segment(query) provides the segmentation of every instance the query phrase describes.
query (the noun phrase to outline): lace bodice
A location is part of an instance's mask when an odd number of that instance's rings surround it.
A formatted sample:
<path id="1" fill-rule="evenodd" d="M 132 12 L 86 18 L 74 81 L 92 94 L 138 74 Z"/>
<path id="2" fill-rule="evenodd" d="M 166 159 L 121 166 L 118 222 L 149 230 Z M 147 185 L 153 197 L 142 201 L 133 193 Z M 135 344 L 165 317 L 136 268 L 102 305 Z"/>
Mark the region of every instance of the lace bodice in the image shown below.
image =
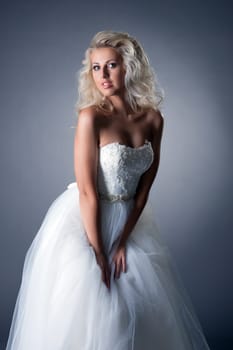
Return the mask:
<path id="1" fill-rule="evenodd" d="M 145 144 L 139 147 L 135 148 L 115 142 L 110 143 L 100 147 L 99 152 L 98 177 L 98 190 L 100 197 L 108 199 L 113 201 L 119 199 L 128 199 L 134 196 L 140 177 L 150 166 L 153 160 L 154 154 L 150 141 L 146 140 Z"/>

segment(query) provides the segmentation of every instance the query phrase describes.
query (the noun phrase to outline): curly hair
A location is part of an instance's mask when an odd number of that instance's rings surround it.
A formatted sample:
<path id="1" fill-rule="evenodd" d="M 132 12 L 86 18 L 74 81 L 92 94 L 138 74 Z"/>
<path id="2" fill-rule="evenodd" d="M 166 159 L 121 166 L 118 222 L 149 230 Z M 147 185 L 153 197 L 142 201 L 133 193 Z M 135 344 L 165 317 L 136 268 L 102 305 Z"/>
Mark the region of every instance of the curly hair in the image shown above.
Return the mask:
<path id="1" fill-rule="evenodd" d="M 75 104 L 76 113 L 78 114 L 81 109 L 94 105 L 104 111 L 110 112 L 114 109 L 111 101 L 103 96 L 96 87 L 92 75 L 91 62 L 90 55 L 93 49 L 105 47 L 110 47 L 116 49 L 123 59 L 123 63 L 126 68 L 126 72 L 124 80 L 125 88 L 125 99 L 135 113 L 141 111 L 152 108 L 158 111 L 160 103 L 164 100 L 164 92 L 160 87 L 154 70 L 150 65 L 149 60 L 141 44 L 134 38 L 125 32 L 117 32 L 108 30 L 110 31 L 101 31 L 94 35 L 88 48 L 85 53 L 85 57 L 82 62 L 84 66 L 77 72 L 78 84 L 78 98 Z"/>

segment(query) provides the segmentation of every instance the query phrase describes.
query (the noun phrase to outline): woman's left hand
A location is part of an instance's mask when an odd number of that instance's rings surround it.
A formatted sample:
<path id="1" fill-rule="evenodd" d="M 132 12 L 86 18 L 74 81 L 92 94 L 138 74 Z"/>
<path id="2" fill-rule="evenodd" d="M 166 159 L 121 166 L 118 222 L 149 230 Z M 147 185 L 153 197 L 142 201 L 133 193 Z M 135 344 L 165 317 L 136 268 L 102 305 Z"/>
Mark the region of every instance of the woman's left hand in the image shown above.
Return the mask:
<path id="1" fill-rule="evenodd" d="M 113 256 L 112 262 L 116 263 L 115 264 L 114 279 L 120 277 L 120 273 L 122 272 L 126 272 L 126 248 L 124 244 L 119 244 Z"/>

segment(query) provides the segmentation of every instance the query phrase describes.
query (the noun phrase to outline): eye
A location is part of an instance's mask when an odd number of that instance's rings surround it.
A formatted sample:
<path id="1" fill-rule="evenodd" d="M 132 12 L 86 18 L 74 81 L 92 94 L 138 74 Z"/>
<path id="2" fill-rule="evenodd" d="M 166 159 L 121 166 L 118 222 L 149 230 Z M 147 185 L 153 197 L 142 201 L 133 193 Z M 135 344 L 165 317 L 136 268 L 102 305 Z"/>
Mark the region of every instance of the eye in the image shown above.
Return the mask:
<path id="1" fill-rule="evenodd" d="M 97 71 L 99 68 L 99 66 L 97 65 L 95 65 L 91 68 L 95 71 Z M 96 68 L 97 68 L 97 69 L 96 70 Z"/>
<path id="2" fill-rule="evenodd" d="M 117 63 L 115 62 L 110 62 L 109 65 L 111 68 L 115 68 L 117 65 Z"/>

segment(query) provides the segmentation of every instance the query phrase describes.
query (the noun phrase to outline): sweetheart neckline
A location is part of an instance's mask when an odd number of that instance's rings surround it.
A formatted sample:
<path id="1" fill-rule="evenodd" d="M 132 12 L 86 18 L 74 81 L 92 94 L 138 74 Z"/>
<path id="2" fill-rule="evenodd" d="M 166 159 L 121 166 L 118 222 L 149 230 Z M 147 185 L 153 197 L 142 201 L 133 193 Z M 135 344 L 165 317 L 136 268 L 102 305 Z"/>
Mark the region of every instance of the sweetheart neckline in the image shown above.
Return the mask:
<path id="1" fill-rule="evenodd" d="M 128 149 L 137 150 L 143 148 L 148 145 L 152 146 L 151 145 L 151 141 L 150 141 L 147 139 L 146 139 L 143 145 L 137 147 L 133 147 L 125 144 L 123 144 L 118 141 L 114 141 L 106 144 L 102 146 L 99 146 L 99 149 L 102 149 L 108 146 L 116 144 L 117 145 L 121 147 L 130 148 Z"/>

